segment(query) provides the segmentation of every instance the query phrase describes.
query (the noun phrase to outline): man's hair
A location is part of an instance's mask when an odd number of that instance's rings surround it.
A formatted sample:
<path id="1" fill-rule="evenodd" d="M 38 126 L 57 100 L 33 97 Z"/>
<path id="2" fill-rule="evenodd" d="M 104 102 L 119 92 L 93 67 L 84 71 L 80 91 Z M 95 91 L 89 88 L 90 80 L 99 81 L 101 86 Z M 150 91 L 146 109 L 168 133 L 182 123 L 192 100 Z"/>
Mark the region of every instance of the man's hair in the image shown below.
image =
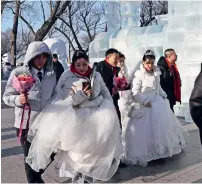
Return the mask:
<path id="1" fill-rule="evenodd" d="M 58 58 L 57 54 L 54 53 L 53 56 L 54 59 Z"/>
<path id="2" fill-rule="evenodd" d="M 119 58 L 125 58 L 125 55 L 120 52 L 119 53 Z"/>
<path id="3" fill-rule="evenodd" d="M 164 55 L 166 57 L 168 57 L 168 55 L 170 52 L 174 52 L 175 50 L 171 48 L 169 48 L 165 50 Z"/>
<path id="4" fill-rule="evenodd" d="M 113 48 L 111 48 L 107 50 L 105 54 L 106 57 L 111 54 L 116 53 L 117 53 L 118 55 L 119 51 Z"/>

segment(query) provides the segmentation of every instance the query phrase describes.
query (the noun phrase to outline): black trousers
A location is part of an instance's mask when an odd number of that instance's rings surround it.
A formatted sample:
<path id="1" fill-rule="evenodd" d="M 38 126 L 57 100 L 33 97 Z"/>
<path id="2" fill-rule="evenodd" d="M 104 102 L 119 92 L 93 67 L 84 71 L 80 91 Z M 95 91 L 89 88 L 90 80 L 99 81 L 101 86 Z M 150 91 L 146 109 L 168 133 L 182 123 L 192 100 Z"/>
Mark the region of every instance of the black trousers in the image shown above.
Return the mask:
<path id="1" fill-rule="evenodd" d="M 174 114 L 174 108 L 175 102 L 174 104 L 173 100 L 168 99 L 170 104 L 170 108 L 173 112 Z"/>
<path id="2" fill-rule="evenodd" d="M 43 179 L 41 177 L 42 173 L 43 175 L 44 170 L 42 170 L 39 172 L 34 171 L 29 165 L 29 164 L 25 162 L 24 165 L 25 163 L 25 170 L 28 183 L 44 183 Z M 25 159 L 28 155 L 31 144 L 30 142 L 26 140 L 24 143 L 25 131 L 24 129 L 22 132 L 21 141 L 20 139 L 22 149 L 24 154 Z M 55 154 L 52 154 L 51 157 L 52 162 L 54 159 Z M 18 136 L 19 130 L 20 129 L 16 129 L 16 132 Z"/>
<path id="3" fill-rule="evenodd" d="M 199 130 L 200 136 L 201 144 L 202 146 L 202 125 Z"/>
<path id="4" fill-rule="evenodd" d="M 200 138 L 201 144 L 202 146 L 202 124 L 200 123 L 199 125 L 197 122 L 196 126 L 198 127 L 199 131 Z"/>

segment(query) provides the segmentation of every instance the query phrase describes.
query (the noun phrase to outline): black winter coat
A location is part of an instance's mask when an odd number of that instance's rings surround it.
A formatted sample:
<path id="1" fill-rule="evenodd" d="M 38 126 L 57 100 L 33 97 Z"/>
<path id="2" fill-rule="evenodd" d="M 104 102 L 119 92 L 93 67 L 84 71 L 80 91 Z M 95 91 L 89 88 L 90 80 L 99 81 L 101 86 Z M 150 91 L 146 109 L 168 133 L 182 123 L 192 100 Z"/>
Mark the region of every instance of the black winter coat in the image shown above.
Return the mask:
<path id="1" fill-rule="evenodd" d="M 58 60 L 57 62 L 53 62 L 53 67 L 54 71 L 56 74 L 56 80 L 58 83 L 58 81 L 60 77 L 64 71 L 64 69 L 62 65 Z"/>
<path id="2" fill-rule="evenodd" d="M 162 58 L 161 56 L 157 64 L 157 65 L 159 68 L 162 74 L 160 76 L 160 83 L 163 90 L 164 90 L 167 95 L 167 97 L 171 105 L 175 105 L 176 103 L 174 89 L 175 91 L 174 86 L 174 77 L 165 59 L 166 58 L 162 56 Z"/>
<path id="3" fill-rule="evenodd" d="M 102 62 L 97 63 L 96 69 L 101 75 L 111 95 L 112 95 L 112 91 L 113 87 L 114 87 L 113 82 L 114 75 L 112 66 L 105 61 L 100 61 Z M 115 94 L 117 95 L 112 96 L 114 100 L 118 100 L 120 98 L 119 95 L 120 94 Z M 116 75 L 117 77 L 120 70 L 120 68 L 118 67 L 116 67 Z"/>
<path id="4" fill-rule="evenodd" d="M 198 127 L 200 131 L 201 143 L 202 145 L 202 70 L 196 79 L 194 88 L 191 95 L 189 103 L 190 107 L 190 112 L 193 120 Z"/>

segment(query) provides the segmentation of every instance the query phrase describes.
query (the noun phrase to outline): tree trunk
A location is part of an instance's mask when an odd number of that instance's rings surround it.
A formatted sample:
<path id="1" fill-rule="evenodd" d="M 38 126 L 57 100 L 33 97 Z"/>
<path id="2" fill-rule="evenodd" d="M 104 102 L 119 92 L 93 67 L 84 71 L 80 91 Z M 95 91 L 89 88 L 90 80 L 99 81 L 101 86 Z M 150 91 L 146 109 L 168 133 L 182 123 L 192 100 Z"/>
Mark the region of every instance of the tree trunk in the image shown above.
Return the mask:
<path id="1" fill-rule="evenodd" d="M 13 63 L 10 63 L 14 66 L 16 66 L 16 53 L 17 55 L 16 50 L 17 35 L 18 27 L 18 18 L 20 11 L 20 0 L 17 0 L 15 3 L 15 12 L 13 22 L 13 27 L 11 35 L 11 57 L 12 61 L 11 62 Z"/>
<path id="2" fill-rule="evenodd" d="M 71 40 L 70 41 L 70 36 L 69 36 L 61 30 L 59 28 L 55 28 L 55 29 L 65 36 L 67 39 L 70 45 L 75 52 L 76 48 L 75 50 L 74 46 Z"/>
<path id="3" fill-rule="evenodd" d="M 55 6 L 53 12 L 52 16 L 46 21 L 44 23 L 40 29 L 36 32 L 35 37 L 35 41 L 42 41 L 47 34 L 50 30 L 51 28 L 55 23 L 59 17 L 60 16 L 63 14 L 66 9 L 67 5 L 68 7 L 71 1 L 65 1 L 62 5 L 62 6 L 59 10 L 60 1 L 57 1 Z"/>
<path id="4" fill-rule="evenodd" d="M 6 4 L 4 1 L 5 0 L 1 0 L 1 14 L 2 14 Z"/>
<path id="5" fill-rule="evenodd" d="M 152 7 L 153 9 L 152 5 L 153 7 L 153 2 L 151 1 L 149 1 L 149 13 L 150 25 L 152 25 Z"/>

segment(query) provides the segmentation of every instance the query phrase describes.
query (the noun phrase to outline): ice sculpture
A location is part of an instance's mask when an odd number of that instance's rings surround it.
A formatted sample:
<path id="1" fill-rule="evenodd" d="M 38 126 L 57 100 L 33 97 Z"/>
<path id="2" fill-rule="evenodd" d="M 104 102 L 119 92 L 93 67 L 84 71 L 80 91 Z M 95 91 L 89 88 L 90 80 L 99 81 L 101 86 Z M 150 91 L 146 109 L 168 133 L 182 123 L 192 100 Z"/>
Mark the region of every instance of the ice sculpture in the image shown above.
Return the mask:
<path id="1" fill-rule="evenodd" d="M 140 5 L 141 1 L 135 1 L 137 2 L 131 1 L 122 1 L 124 2 L 120 2 L 120 6 L 121 12 L 120 10 L 121 22 L 121 27 L 124 28 L 130 26 L 138 26 L 139 28 L 140 24 L 140 20 L 139 22 L 140 14 Z"/>
<path id="2" fill-rule="evenodd" d="M 61 64 L 62 64 L 64 69 L 67 70 L 68 68 L 67 64 L 67 60 L 68 58 L 66 53 L 67 53 L 66 47 L 65 43 L 61 40 L 56 38 L 52 38 L 44 40 L 44 43 L 46 43 L 51 51 L 53 55 L 54 53 L 58 55 L 58 59 Z"/>
<path id="3" fill-rule="evenodd" d="M 119 3 L 116 1 L 111 1 L 107 2 L 107 32 L 103 32 L 98 34 L 95 38 L 93 42 L 89 45 L 89 53 L 90 61 L 92 62 L 96 62 L 101 60 L 104 59 L 106 50 L 109 48 L 110 42 L 111 37 L 117 33 L 115 32 L 118 32 L 120 28 L 119 25 L 119 13 L 118 9 L 119 7 Z"/>
<path id="4" fill-rule="evenodd" d="M 202 1 L 168 1 L 168 14 L 164 15 L 156 16 L 159 25 L 153 25 L 146 27 L 139 27 L 138 22 L 140 18 L 139 12 L 141 1 L 125 1 L 118 4 L 121 6 L 121 13 L 123 16 L 121 20 L 122 29 L 115 30 L 99 34 L 90 45 L 89 51 L 90 61 L 93 62 L 98 61 L 104 58 L 104 53 L 108 48 L 113 47 L 123 52 L 126 56 L 126 62 L 129 72 L 131 72 L 133 68 L 137 68 L 142 58 L 144 52 L 148 49 L 154 50 L 158 61 L 159 56 L 163 55 L 164 50 L 168 48 L 172 48 L 176 50 L 178 57 L 178 65 L 182 80 L 182 104 L 175 107 L 175 112 L 177 116 L 184 117 L 187 122 L 192 122 L 189 112 L 188 101 L 194 85 L 194 82 L 200 70 L 200 63 L 202 63 L 202 59 L 201 55 L 202 51 Z M 107 19 L 111 21 L 115 16 L 108 15 Z M 109 3 L 117 5 L 117 1 L 113 2 Z"/>

